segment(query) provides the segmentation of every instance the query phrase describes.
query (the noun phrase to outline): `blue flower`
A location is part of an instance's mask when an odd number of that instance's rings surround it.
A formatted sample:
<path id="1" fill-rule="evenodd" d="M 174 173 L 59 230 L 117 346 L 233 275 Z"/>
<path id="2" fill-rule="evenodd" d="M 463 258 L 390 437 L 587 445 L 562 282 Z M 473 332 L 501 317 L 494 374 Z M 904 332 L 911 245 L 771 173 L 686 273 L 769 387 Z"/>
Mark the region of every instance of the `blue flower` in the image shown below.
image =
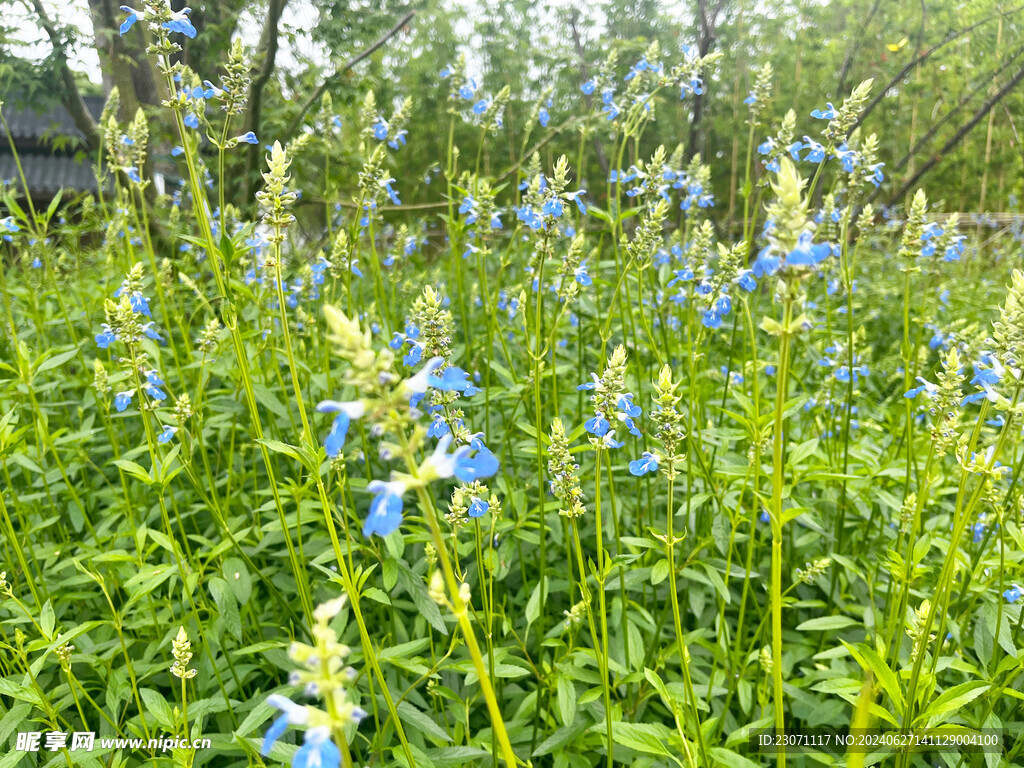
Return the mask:
<path id="1" fill-rule="evenodd" d="M 815 119 L 831 120 L 836 118 L 837 112 L 835 108 L 831 102 L 828 102 L 825 110 L 814 109 L 810 114 Z"/>
<path id="2" fill-rule="evenodd" d="M 997 363 L 990 368 L 981 368 L 978 363 L 973 363 L 974 375 L 970 383 L 984 387 L 989 387 L 999 383 L 1002 377 L 1002 366 Z"/>
<path id="3" fill-rule="evenodd" d="M 381 536 L 386 536 L 395 531 L 402 523 L 403 495 L 406 489 L 405 483 L 398 481 L 384 482 L 375 480 L 368 484 L 367 489 L 376 495 L 371 504 L 369 513 L 363 527 L 363 535 L 369 537 L 374 534 Z"/>
<path id="4" fill-rule="evenodd" d="M 110 344 L 116 340 L 116 335 L 111 328 L 109 324 L 102 324 L 103 331 L 95 336 L 95 340 L 99 348 L 104 349 L 108 348 Z"/>
<path id="5" fill-rule="evenodd" d="M 625 416 L 632 418 L 636 418 L 642 415 L 642 408 L 634 403 L 632 393 L 626 393 L 620 397 L 617 404 L 619 408 Z"/>
<path id="6" fill-rule="evenodd" d="M 702 322 L 704 326 L 710 329 L 719 329 L 722 325 L 722 315 L 713 307 L 704 312 L 702 319 Z"/>
<path id="7" fill-rule="evenodd" d="M 387 138 L 389 129 L 388 123 L 384 119 L 383 117 L 379 117 L 373 127 L 373 137 L 377 140 L 382 141 Z"/>
<path id="8" fill-rule="evenodd" d="M 468 509 L 468 515 L 472 518 L 478 518 L 483 516 L 489 509 L 489 503 L 486 501 L 474 495 L 471 499 L 471 503 Z"/>
<path id="9" fill-rule="evenodd" d="M 156 370 L 149 370 L 146 375 L 146 382 L 143 388 L 147 395 L 155 400 L 164 400 L 167 396 L 160 387 L 166 386 L 160 378 Z"/>
<path id="10" fill-rule="evenodd" d="M 327 400 L 318 403 L 315 410 L 320 413 L 337 413 L 330 431 L 324 441 L 324 446 L 328 456 L 334 458 L 339 455 L 345 443 L 351 419 L 360 419 L 365 412 L 365 404 L 361 401 L 351 401 L 343 402 Z"/>
<path id="11" fill-rule="evenodd" d="M 460 215 L 469 213 L 465 222 L 467 225 L 475 223 L 478 217 L 477 208 L 477 203 L 471 195 L 465 195 L 460 205 L 458 211 Z"/>
<path id="12" fill-rule="evenodd" d="M 449 433 L 450 430 L 448 425 L 441 414 L 435 414 L 431 424 L 427 431 L 427 437 L 440 438 Z"/>
<path id="13" fill-rule="evenodd" d="M 451 455 L 446 452 L 452 441 L 452 435 L 448 434 L 441 437 L 427 463 L 432 467 L 439 478 L 448 478 L 453 476 L 466 483 L 495 475 L 501 464 L 491 451 L 486 448 L 477 437 L 469 446 L 460 446 Z"/>
<path id="14" fill-rule="evenodd" d="M 562 216 L 563 212 L 563 205 L 560 199 L 556 198 L 550 198 L 542 204 L 542 213 L 557 218 Z"/>
<path id="15" fill-rule="evenodd" d="M 253 131 L 249 131 L 241 136 L 236 137 L 236 141 L 253 145 L 257 145 L 259 143 L 256 135 Z"/>
<path id="16" fill-rule="evenodd" d="M 615 430 L 611 430 L 603 436 L 602 441 L 604 447 L 611 449 L 619 448 L 623 446 L 624 442 L 615 440 L 614 438 Z"/>
<path id="17" fill-rule="evenodd" d="M 463 369 L 456 367 L 449 367 L 439 376 L 431 374 L 428 379 L 429 386 L 442 391 L 454 391 L 465 392 L 467 388 L 472 386 L 468 379 L 468 374 Z"/>
<path id="18" fill-rule="evenodd" d="M 806 266 L 811 267 L 815 266 L 832 253 L 829 245 L 824 243 L 816 244 L 812 243 L 812 236 L 810 232 L 804 231 L 799 237 L 797 246 L 786 256 L 785 262 L 787 266 Z"/>
<path id="19" fill-rule="evenodd" d="M 610 423 L 599 411 L 596 415 L 584 423 L 585 428 L 587 432 L 598 437 L 602 437 L 607 433 L 610 428 Z"/>
<path id="20" fill-rule="evenodd" d="M 921 386 L 916 387 L 909 390 L 903 396 L 908 399 L 913 399 L 923 392 L 925 392 L 929 398 L 934 398 L 938 391 L 938 386 L 930 382 L 919 376 L 917 377 L 917 381 L 921 382 Z"/>
<path id="21" fill-rule="evenodd" d="M 142 314 L 148 317 L 152 316 L 149 305 L 148 299 L 139 292 L 134 292 L 129 298 L 129 302 L 133 312 Z"/>
<path id="22" fill-rule="evenodd" d="M 410 367 L 418 364 L 422 358 L 423 347 L 420 343 L 413 342 L 408 352 L 403 357 L 403 364 Z"/>
<path id="23" fill-rule="evenodd" d="M 260 753 L 264 756 L 268 756 L 274 744 L 290 724 L 299 725 L 305 724 L 308 719 L 308 708 L 296 704 L 286 697 L 279 694 L 272 694 L 267 697 L 267 703 L 283 711 L 283 714 L 274 721 L 264 737 Z"/>
<path id="24" fill-rule="evenodd" d="M 396 132 L 395 132 L 393 136 L 387 143 L 390 148 L 396 151 L 398 150 L 400 145 L 402 146 L 406 145 L 406 137 L 408 134 L 408 130 L 402 129 Z"/>
<path id="25" fill-rule="evenodd" d="M 592 285 L 592 279 L 588 274 L 585 262 L 584 262 L 574 269 L 574 278 L 577 283 L 585 287 Z"/>
<path id="26" fill-rule="evenodd" d="M 659 467 L 657 456 L 653 453 L 645 451 L 639 459 L 629 462 L 629 470 L 632 475 L 639 477 L 651 472 L 656 472 Z"/>
<path id="27" fill-rule="evenodd" d="M 756 282 L 752 270 L 747 269 L 740 273 L 736 280 L 736 281 L 740 288 L 748 292 L 753 292 L 756 288 Z"/>
<path id="28" fill-rule="evenodd" d="M 339 768 L 341 761 L 341 754 L 337 746 L 330 739 L 330 729 L 326 726 L 317 726 L 308 729 L 305 734 L 303 745 L 295 753 L 292 759 L 292 768 Z"/>
<path id="29" fill-rule="evenodd" d="M 575 203 L 580 213 L 586 215 L 587 211 L 586 206 L 582 200 L 582 196 L 587 193 L 585 189 L 580 189 L 576 191 L 564 193 L 565 197 Z"/>
<path id="30" fill-rule="evenodd" d="M 548 125 L 550 120 L 550 116 L 548 111 L 546 107 L 541 107 L 538 114 L 538 121 L 542 128 L 546 128 Z"/>
<path id="31" fill-rule="evenodd" d="M 177 431 L 177 428 L 170 425 L 165 425 L 163 430 L 157 439 L 159 443 L 165 444 L 172 440 Z"/>
<path id="32" fill-rule="evenodd" d="M 480 115 L 487 111 L 489 103 L 486 99 L 480 99 L 473 105 L 472 112 L 475 114 Z"/>
<path id="33" fill-rule="evenodd" d="M 778 271 L 781 261 L 780 257 L 774 254 L 772 247 L 769 245 L 763 248 L 758 254 L 753 265 L 752 270 L 753 274 L 758 278 L 774 275 Z"/>
<path id="34" fill-rule="evenodd" d="M 972 526 L 973 536 L 973 543 L 980 543 L 984 537 L 986 527 L 983 522 L 978 522 Z"/>
<path id="35" fill-rule="evenodd" d="M 1017 602 L 1024 593 L 1020 587 L 1014 584 L 1013 586 L 1002 593 L 1007 602 L 1012 604 Z"/>
<path id="36" fill-rule="evenodd" d="M 185 116 L 184 121 L 184 125 L 189 128 L 194 129 L 198 129 L 199 125 L 199 121 L 197 115 L 191 112 Z"/>
<path id="37" fill-rule="evenodd" d="M 124 391 L 115 394 L 114 403 L 116 409 L 119 413 L 125 411 L 132 399 L 134 392 L 132 391 Z"/>
<path id="38" fill-rule="evenodd" d="M 755 93 L 752 91 L 750 91 L 748 96 L 744 99 L 743 103 L 749 106 L 752 106 L 757 103 L 757 99 Z"/>
<path id="39" fill-rule="evenodd" d="M 144 18 L 144 12 L 136 10 L 128 6 L 120 6 L 120 10 L 128 14 L 126 19 L 122 23 L 119 28 L 119 32 L 121 36 L 127 33 L 131 28 L 139 19 Z"/>
<path id="40" fill-rule="evenodd" d="M 192 10 L 187 7 L 177 12 L 172 12 L 170 20 L 162 25 L 162 28 L 172 32 L 178 32 L 193 40 L 196 36 L 197 32 L 187 16 Z"/>
<path id="41" fill-rule="evenodd" d="M 593 78 L 580 85 L 580 90 L 586 95 L 591 95 L 595 92 L 596 88 L 596 82 Z"/>
<path id="42" fill-rule="evenodd" d="M 403 382 L 403 386 L 406 393 L 410 395 L 423 395 L 429 387 L 435 386 L 432 380 L 437 380 L 440 378 L 433 374 L 444 362 L 443 358 L 439 357 L 433 357 L 425 363 L 423 367 L 414 375 Z"/>

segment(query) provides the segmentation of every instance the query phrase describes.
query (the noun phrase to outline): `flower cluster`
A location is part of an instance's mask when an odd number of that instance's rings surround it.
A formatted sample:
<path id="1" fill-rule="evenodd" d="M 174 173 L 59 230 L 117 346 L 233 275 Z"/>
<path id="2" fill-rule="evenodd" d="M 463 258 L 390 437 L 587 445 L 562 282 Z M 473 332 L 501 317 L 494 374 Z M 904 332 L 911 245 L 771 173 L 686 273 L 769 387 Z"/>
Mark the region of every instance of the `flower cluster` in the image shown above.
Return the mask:
<path id="1" fill-rule="evenodd" d="M 548 470 L 551 476 L 550 491 L 561 503 L 560 514 L 571 519 L 579 517 L 586 513 L 582 502 L 583 494 L 579 478 L 579 465 L 575 462 L 569 449 L 568 441 L 561 419 L 555 417 L 551 426 L 550 443 L 548 447 Z"/>
<path id="2" fill-rule="evenodd" d="M 815 224 L 808 214 L 808 201 L 802 192 L 806 183 L 788 157 L 782 157 L 776 180 L 770 184 L 776 198 L 765 208 L 771 225 L 766 225 L 768 244 L 759 253 L 752 268 L 755 276 L 760 277 L 781 272 L 783 276 L 799 278 L 808 274 L 833 252 L 828 243 L 814 243 Z"/>
<path id="3" fill-rule="evenodd" d="M 630 462 L 629 469 L 634 476 L 642 476 L 660 469 L 668 478 L 674 478 L 678 474 L 677 465 L 686 458 L 680 452 L 686 436 L 683 427 L 683 419 L 677 408 L 682 396 L 675 393 L 680 383 L 672 380 L 671 368 L 664 364 L 654 385 L 655 392 L 654 399 L 655 406 L 649 417 L 655 427 L 653 436 L 662 446 L 662 452 L 644 451 L 639 459 Z"/>
<path id="4" fill-rule="evenodd" d="M 157 410 L 167 398 L 166 386 L 158 370 L 150 366 L 148 354 L 141 346 L 143 337 L 162 342 L 162 336 L 154 329 L 152 320 L 140 323 L 139 316 L 150 317 L 149 301 L 142 292 L 143 276 L 141 264 L 134 264 L 115 296 L 118 300 L 107 299 L 104 304 L 105 318 L 101 332 L 94 336 L 99 349 L 108 349 L 115 343 L 123 344 L 128 356 L 114 358 L 122 370 L 118 379 L 129 384 L 128 388 L 115 392 L 113 404 L 116 411 L 125 412 L 137 393 L 143 395 L 140 406 L 148 410 Z M 164 424 L 156 440 L 161 443 L 170 442 L 178 430 L 191 415 L 191 406 L 185 394 L 176 403 L 174 414 L 177 425 Z M 95 386 L 98 392 L 106 393 L 110 391 L 106 370 L 101 365 L 95 369 Z"/>
<path id="5" fill-rule="evenodd" d="M 519 189 L 524 190 L 522 203 L 516 212 L 517 218 L 532 230 L 539 231 L 551 231 L 563 216 L 566 205 L 575 204 L 581 214 L 586 214 L 586 207 L 582 198 L 586 190 L 567 191 L 570 172 L 567 158 L 562 154 L 556 163 L 551 178 L 541 173 L 536 173 L 522 182 Z"/>
<path id="6" fill-rule="evenodd" d="M 179 11 L 172 11 L 169 4 L 156 2 L 147 3 L 145 10 L 138 10 L 126 5 L 120 6 L 120 10 L 127 14 L 119 29 L 119 33 L 122 37 L 131 29 L 136 22 L 144 19 L 148 20 L 151 29 L 182 34 L 191 39 L 196 37 L 197 32 L 188 17 L 192 10 L 187 7 Z"/>
<path id="7" fill-rule="evenodd" d="M 472 391 L 466 372 L 456 367 L 443 368 L 444 357 L 435 356 L 426 361 L 416 374 L 402 379 L 395 371 L 394 351 L 389 347 L 376 352 L 371 345 L 371 332 L 362 330 L 358 321 L 351 319 L 330 305 L 324 307 L 332 342 L 350 366 L 344 382 L 360 395 L 354 400 L 342 401 L 324 400 L 316 406 L 318 412 L 336 414 L 324 444 L 327 454 L 332 460 L 341 456 L 352 420 L 366 418 L 372 426 L 371 436 L 397 435 L 403 440 L 401 445 L 385 442 L 380 447 L 381 459 L 386 460 L 400 452 L 410 458 L 426 436 L 425 430 L 413 423 L 419 412 L 413 406 L 431 389 L 443 393 Z M 423 486 L 434 479 L 456 477 L 464 482 L 488 477 L 498 470 L 498 460 L 484 445 L 480 436 L 472 436 L 451 454 L 446 452 L 453 439 L 451 432 L 442 435 L 432 456 L 425 461 L 415 475 L 392 474 L 392 481 L 371 481 L 367 487 L 374 496 L 363 530 L 365 535 L 386 535 L 396 530 L 402 521 L 403 495 L 407 489 Z M 432 351 L 444 349 L 447 342 L 436 334 L 436 329 L 421 330 Z M 414 426 L 411 437 L 407 434 L 410 426 Z"/>
<path id="8" fill-rule="evenodd" d="M 283 712 L 273 723 L 263 739 L 261 754 L 267 757 L 276 742 L 291 725 L 306 726 L 303 744 L 292 757 L 292 768 L 322 768 L 341 765 L 341 751 L 335 742 L 346 739 L 345 729 L 351 724 L 357 725 L 368 714 L 350 700 L 349 688 L 357 675 L 356 670 L 344 664 L 351 650 L 339 641 L 337 631 L 330 626 L 331 620 L 340 613 L 346 599 L 342 597 L 317 606 L 313 614 L 316 623 L 312 629 L 312 645 L 293 641 L 287 656 L 299 666 L 290 676 L 290 685 L 302 687 L 306 695 L 321 697 L 324 708 L 297 704 L 282 694 L 270 694 L 266 702 Z"/>
<path id="9" fill-rule="evenodd" d="M 615 440 L 615 431 L 609 418 L 613 419 L 621 423 L 629 433 L 639 438 L 641 434 L 634 421 L 642 415 L 642 408 L 633 402 L 634 394 L 625 391 L 626 351 L 624 345 L 618 345 L 609 359 L 601 375 L 592 374 L 592 381 L 579 385 L 576 390 L 593 392 L 590 398 L 595 414 L 584 425 L 587 432 L 592 435 L 591 442 L 595 447 L 616 448 L 623 446 L 623 442 Z"/>

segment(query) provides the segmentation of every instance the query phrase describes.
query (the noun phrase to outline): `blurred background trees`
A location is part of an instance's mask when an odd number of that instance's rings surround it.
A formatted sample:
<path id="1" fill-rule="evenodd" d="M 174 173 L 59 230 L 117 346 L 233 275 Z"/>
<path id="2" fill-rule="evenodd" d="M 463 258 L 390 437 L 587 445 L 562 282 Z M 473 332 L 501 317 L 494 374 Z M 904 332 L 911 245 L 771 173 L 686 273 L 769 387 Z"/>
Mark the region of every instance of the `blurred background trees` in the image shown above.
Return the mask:
<path id="1" fill-rule="evenodd" d="M 293 170 L 310 206 L 309 189 L 327 201 L 350 199 L 358 168 L 358 114 L 366 91 L 371 89 L 386 116 L 408 95 L 413 99 L 400 181 L 403 204 L 440 202 L 441 186 L 425 183 L 445 153 L 448 132 L 447 87 L 437 75 L 463 51 L 484 95 L 494 96 L 506 84 L 513 93 L 499 135 L 486 138 L 481 168 L 501 178 L 522 146 L 538 144 L 545 163 L 563 153 L 576 159 L 582 142 L 612 130 L 594 105 L 591 109 L 578 86 L 617 49 L 620 79 L 656 39 L 667 65 L 677 62 L 684 44 L 722 54 L 700 97 L 663 104 L 634 152 L 641 157 L 662 143 L 671 151 L 681 143 L 686 158 L 698 153 L 712 165 L 717 205 L 734 211 L 743 174 L 746 98 L 756 70 L 769 61 L 776 75 L 766 126 L 774 126 L 790 106 L 798 113 L 798 135 L 815 130 L 807 114 L 831 101 L 838 104 L 862 79 L 875 78 L 864 129 L 879 135 L 888 178 L 876 202 L 899 202 L 910 182 L 928 187 L 931 198 L 963 212 L 1015 208 L 1024 172 L 1019 133 L 1024 104 L 1018 82 L 1024 78 L 1024 6 L 998 0 L 924 0 L 916 4 L 885 0 L 770 0 L 635 0 L 485 1 L 309 0 L 221 1 L 194 4 L 191 17 L 199 33 L 179 55 L 199 76 L 218 83 L 232 38 L 239 36 L 251 47 L 253 63 L 249 111 L 238 132 L 254 129 L 261 142 L 249 152 L 234 152 L 227 173 L 236 205 L 250 206 L 265 144 L 313 132 L 313 149 L 325 162 L 296 164 Z M 140 105 L 150 114 L 155 161 L 169 163 L 174 139 L 159 104 L 164 95 L 144 55 L 144 24 L 122 37 L 116 32 L 123 15 L 113 0 L 80 0 L 67 6 L 44 0 L 1 0 L 0 29 L 0 93 L 10 107 L 46 109 L 63 102 L 86 138 L 81 149 L 95 149 L 88 111 L 77 112 L 78 98 L 120 88 L 123 121 Z M 580 176 L 599 198 L 608 158 L 588 150 Z M 482 138 L 477 127 L 455 120 L 455 142 L 464 157 L 475 157 Z M 531 119 L 541 94 L 551 88 L 550 124 L 544 129 Z M 336 113 L 344 125 L 339 133 L 323 130 Z M 99 56 L 95 78 L 83 63 Z M 765 126 L 755 138 L 759 141 L 775 130 Z"/>

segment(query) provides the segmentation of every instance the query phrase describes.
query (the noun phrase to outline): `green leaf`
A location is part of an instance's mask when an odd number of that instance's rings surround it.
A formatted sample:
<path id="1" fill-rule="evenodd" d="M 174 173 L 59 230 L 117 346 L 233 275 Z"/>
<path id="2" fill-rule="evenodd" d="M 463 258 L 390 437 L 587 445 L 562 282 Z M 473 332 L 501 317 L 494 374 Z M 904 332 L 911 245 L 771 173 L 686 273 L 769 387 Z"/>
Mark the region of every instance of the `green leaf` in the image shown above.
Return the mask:
<path id="1" fill-rule="evenodd" d="M 619 722 L 612 722 L 612 733 L 614 742 L 628 748 L 644 753 L 670 757 L 672 754 L 665 745 L 671 737 L 671 732 L 666 726 L 642 723 Z"/>
<path id="2" fill-rule="evenodd" d="M 418 655 L 430 645 L 430 638 L 425 637 L 387 648 L 380 651 L 378 658 L 384 660 L 399 658 L 410 658 Z"/>
<path id="3" fill-rule="evenodd" d="M 279 417 L 283 418 L 287 418 L 289 414 L 287 409 L 272 391 L 262 384 L 253 383 L 252 387 L 255 397 L 259 404 L 263 406 Z"/>
<path id="4" fill-rule="evenodd" d="M 242 627 L 237 600 L 227 581 L 219 577 L 214 577 L 209 580 L 208 585 L 221 618 L 224 622 L 225 629 L 232 637 L 241 637 Z"/>
<path id="5" fill-rule="evenodd" d="M 55 616 L 53 607 L 51 601 L 47 600 L 41 611 L 39 623 L 42 633 L 47 640 L 52 639 L 55 623 Z"/>
<path id="6" fill-rule="evenodd" d="M 380 589 L 375 587 L 370 587 L 363 590 L 362 595 L 369 599 L 382 604 L 390 606 L 391 602 L 387 594 Z"/>
<path id="7" fill-rule="evenodd" d="M 815 437 L 795 447 L 790 453 L 788 458 L 791 465 L 796 465 L 816 452 L 819 444 L 819 439 Z"/>
<path id="8" fill-rule="evenodd" d="M 527 622 L 527 629 L 529 629 L 530 625 L 539 618 L 542 603 L 546 602 L 547 586 L 547 579 L 546 575 L 543 579 L 539 579 L 526 606 L 525 614 Z"/>
<path id="9" fill-rule="evenodd" d="M 838 616 L 825 616 L 812 619 L 806 621 L 797 626 L 797 631 L 818 631 L 837 630 L 859 625 L 861 624 L 848 617 L 836 615 Z"/>
<path id="10" fill-rule="evenodd" d="M 78 355 L 79 348 L 75 347 L 64 352 L 52 356 L 44 360 L 37 365 L 34 372 L 36 375 L 60 366 L 69 361 Z"/>
<path id="11" fill-rule="evenodd" d="M 398 576 L 403 586 L 410 595 L 418 611 L 429 624 L 440 633 L 447 636 L 449 631 L 440 612 L 438 605 L 430 597 L 422 578 L 417 576 L 402 562 L 398 562 Z M 392 560 L 385 560 L 385 565 L 389 562 L 396 562 Z"/>
<path id="12" fill-rule="evenodd" d="M 464 766 L 483 765 L 482 759 L 490 756 L 489 752 L 475 747 L 467 746 L 455 746 L 453 747 L 443 747 L 427 750 L 426 755 L 436 768 L 460 768 Z"/>
<path id="13" fill-rule="evenodd" d="M 156 566 L 147 565 L 142 567 L 138 573 L 125 582 L 124 587 L 129 594 L 129 599 L 124 607 L 127 608 L 146 595 L 150 594 L 159 586 L 177 573 L 175 567 L 168 564 Z"/>
<path id="14" fill-rule="evenodd" d="M 928 722 L 932 725 L 938 724 L 943 715 L 958 709 L 984 693 L 991 686 L 986 681 L 974 680 L 955 686 L 947 690 L 934 700 L 915 720 L 915 724 L 919 725 Z"/>
<path id="15" fill-rule="evenodd" d="M 451 739 L 445 731 L 431 718 L 407 701 L 403 701 L 397 705 L 397 710 L 401 718 L 403 725 L 407 725 L 419 731 L 430 738 L 443 743 L 450 743 Z"/>
<path id="16" fill-rule="evenodd" d="M 155 690 L 147 688 L 139 689 L 140 695 L 145 705 L 147 712 L 155 717 L 160 726 L 169 731 L 173 731 L 175 726 L 172 709 L 162 694 Z"/>
<path id="17" fill-rule="evenodd" d="M 862 644 L 854 646 L 844 641 L 844 645 L 865 670 L 870 670 L 896 706 L 897 714 L 902 715 L 905 703 L 899 680 L 896 675 L 874 649 L 869 646 Z"/>
<path id="18" fill-rule="evenodd" d="M 283 454 L 300 461 L 301 457 L 298 448 L 277 440 L 261 438 L 255 441 L 264 446 L 273 452 Z"/>
<path id="19" fill-rule="evenodd" d="M 725 768 L 757 768 L 758 764 L 745 757 L 726 749 L 719 747 L 713 747 L 708 750 L 712 758 L 717 765 L 727 766 Z"/>
<path id="20" fill-rule="evenodd" d="M 655 564 L 651 571 L 651 584 L 656 585 L 662 582 L 668 577 L 669 571 L 668 559 L 662 559 L 655 563 Z"/>
<path id="21" fill-rule="evenodd" d="M 563 676 L 559 676 L 557 682 L 557 701 L 559 714 L 564 725 L 568 726 L 572 724 L 576 717 L 577 711 L 577 694 L 575 686 L 572 681 Z"/>
<path id="22" fill-rule="evenodd" d="M 152 481 L 150 477 L 149 472 L 140 465 L 132 461 L 120 459 L 114 461 L 114 464 L 131 476 L 147 485 L 151 485 Z"/>

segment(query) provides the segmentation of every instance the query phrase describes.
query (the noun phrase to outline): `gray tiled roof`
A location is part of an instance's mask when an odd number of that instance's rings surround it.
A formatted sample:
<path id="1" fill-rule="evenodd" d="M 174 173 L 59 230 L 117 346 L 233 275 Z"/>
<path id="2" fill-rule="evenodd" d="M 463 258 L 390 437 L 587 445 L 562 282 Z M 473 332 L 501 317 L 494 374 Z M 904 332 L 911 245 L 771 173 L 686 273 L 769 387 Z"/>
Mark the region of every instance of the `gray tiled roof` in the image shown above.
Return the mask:
<path id="1" fill-rule="evenodd" d="M 84 140 L 84 135 L 76 127 L 73 118 L 60 103 L 48 110 L 38 111 L 29 106 L 17 106 L 9 100 L 4 107 L 4 115 L 10 127 L 10 132 L 16 142 L 31 142 L 36 143 L 45 138 L 64 136 Z M 84 100 L 88 109 L 95 119 L 99 119 L 105 99 L 97 96 L 85 96 Z M 6 145 L 6 133 L 0 125 L 0 135 Z"/>
<path id="2" fill-rule="evenodd" d="M 89 159 L 83 156 L 79 162 L 72 156 L 59 156 L 32 154 L 21 154 L 20 158 L 27 183 L 34 197 L 52 197 L 62 188 L 78 192 L 85 191 L 97 192 L 98 186 Z M 21 184 L 14 158 L 10 153 L 2 153 L 0 157 L 0 182 L 9 181 L 20 190 Z"/>

